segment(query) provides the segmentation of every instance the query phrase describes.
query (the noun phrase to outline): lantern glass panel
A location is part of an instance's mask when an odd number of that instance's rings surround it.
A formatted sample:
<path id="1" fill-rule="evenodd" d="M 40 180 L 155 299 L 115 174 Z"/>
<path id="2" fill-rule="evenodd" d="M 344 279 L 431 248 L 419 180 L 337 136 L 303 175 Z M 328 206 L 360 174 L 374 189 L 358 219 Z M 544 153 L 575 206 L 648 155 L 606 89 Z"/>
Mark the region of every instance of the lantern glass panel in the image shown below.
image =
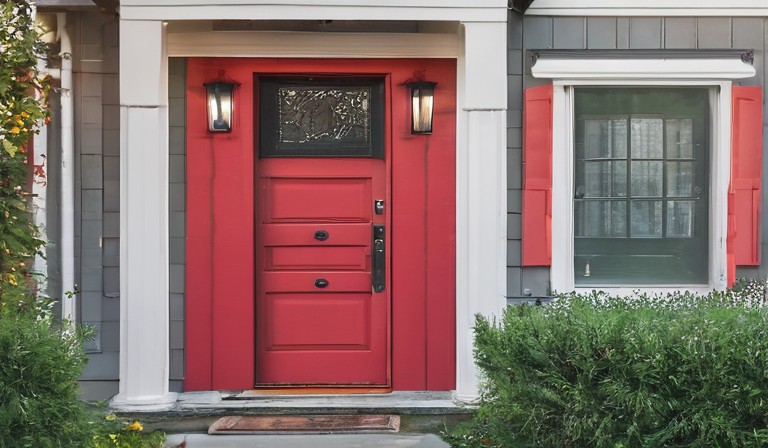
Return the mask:
<path id="1" fill-rule="evenodd" d="M 205 85 L 207 90 L 208 116 L 208 129 L 212 132 L 227 132 L 231 131 L 233 114 L 233 95 L 234 85 L 226 83 L 209 83 Z"/>

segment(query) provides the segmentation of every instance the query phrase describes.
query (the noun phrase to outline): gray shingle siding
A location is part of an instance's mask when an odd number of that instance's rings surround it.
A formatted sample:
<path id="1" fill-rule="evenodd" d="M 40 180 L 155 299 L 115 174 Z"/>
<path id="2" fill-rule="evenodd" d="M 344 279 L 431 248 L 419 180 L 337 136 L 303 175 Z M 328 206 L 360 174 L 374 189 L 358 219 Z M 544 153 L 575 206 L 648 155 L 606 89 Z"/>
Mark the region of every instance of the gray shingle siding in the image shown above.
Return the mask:
<path id="1" fill-rule="evenodd" d="M 170 269 L 170 369 L 171 391 L 180 391 L 184 373 L 184 343 L 185 287 L 184 280 L 185 262 L 186 216 L 185 192 L 186 188 L 186 144 L 185 140 L 186 106 L 186 58 L 170 58 L 169 63 L 169 116 L 171 117 L 169 135 L 169 176 L 170 188 L 178 193 L 171 195 L 169 203 Z"/>

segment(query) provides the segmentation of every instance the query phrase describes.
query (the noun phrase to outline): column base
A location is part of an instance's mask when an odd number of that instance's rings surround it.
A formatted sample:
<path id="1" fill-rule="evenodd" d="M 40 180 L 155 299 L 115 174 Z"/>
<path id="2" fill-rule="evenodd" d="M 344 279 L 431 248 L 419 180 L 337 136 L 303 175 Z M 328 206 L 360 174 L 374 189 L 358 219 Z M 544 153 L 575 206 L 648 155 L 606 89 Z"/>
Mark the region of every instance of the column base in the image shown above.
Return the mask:
<path id="1" fill-rule="evenodd" d="M 458 391 L 454 391 L 454 400 L 464 405 L 475 406 L 479 404 L 480 398 L 479 394 L 475 393 L 461 393 Z"/>
<path id="2" fill-rule="evenodd" d="M 157 396 L 143 397 L 127 399 L 124 394 L 120 394 L 116 395 L 110 400 L 109 405 L 113 410 L 125 412 L 154 412 L 167 411 L 171 409 L 176 405 L 178 394 L 174 392 L 170 392 L 162 396 Z"/>

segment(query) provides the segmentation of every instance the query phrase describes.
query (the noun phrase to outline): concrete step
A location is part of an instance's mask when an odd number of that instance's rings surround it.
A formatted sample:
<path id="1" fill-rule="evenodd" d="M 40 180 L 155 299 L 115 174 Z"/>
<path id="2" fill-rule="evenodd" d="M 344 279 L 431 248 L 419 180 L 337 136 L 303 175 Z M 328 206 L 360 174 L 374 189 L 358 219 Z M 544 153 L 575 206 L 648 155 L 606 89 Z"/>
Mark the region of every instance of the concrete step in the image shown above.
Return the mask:
<path id="1" fill-rule="evenodd" d="M 180 394 L 176 403 L 169 411 L 142 413 L 120 412 L 122 416 L 140 419 L 148 430 L 161 428 L 168 433 L 205 433 L 218 418 L 230 416 L 317 416 L 362 415 L 395 415 L 400 417 L 400 431 L 408 433 L 436 433 L 469 418 L 472 408 L 454 400 L 451 392 L 400 392 L 361 394 L 316 394 L 312 395 L 288 394 L 260 394 L 256 391 L 233 391 L 229 392 L 208 391 L 204 392 L 189 392 Z"/>
<path id="2" fill-rule="evenodd" d="M 168 448 L 236 448 L 242 447 L 273 448 L 299 448 L 303 447 L 314 448 L 446 448 L 450 446 L 433 434 L 329 434 L 275 435 L 218 435 L 196 434 L 175 434 L 169 435 L 164 446 Z"/>

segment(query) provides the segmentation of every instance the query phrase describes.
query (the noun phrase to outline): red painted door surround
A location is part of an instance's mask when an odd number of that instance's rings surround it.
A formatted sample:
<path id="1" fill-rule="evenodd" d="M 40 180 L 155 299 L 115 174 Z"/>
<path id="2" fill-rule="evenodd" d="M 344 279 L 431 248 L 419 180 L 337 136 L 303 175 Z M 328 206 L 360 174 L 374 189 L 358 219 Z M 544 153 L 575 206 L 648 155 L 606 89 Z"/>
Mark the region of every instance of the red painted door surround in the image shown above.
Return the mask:
<path id="1" fill-rule="evenodd" d="M 187 197 L 185 390 L 246 389 L 260 383 L 374 384 L 401 390 L 449 390 L 455 388 L 455 220 L 456 60 L 434 59 L 294 59 L 192 58 L 187 60 L 186 133 L 187 159 Z M 319 159 L 303 168 L 280 159 L 258 159 L 255 105 L 258 75 L 342 75 L 379 76 L 385 78 L 385 159 Z M 308 265 L 295 265 L 297 258 L 288 256 L 295 244 L 307 248 L 300 239 L 313 234 L 320 223 L 329 234 L 338 234 L 331 222 L 292 223 L 282 227 L 271 225 L 288 216 L 312 216 L 313 210 L 298 208 L 290 198 L 298 185 L 311 185 L 303 194 L 318 194 L 318 184 L 336 192 L 344 213 L 351 213 L 359 229 L 346 228 L 340 233 L 349 245 L 339 243 L 338 256 L 319 255 L 312 247 L 303 258 Z M 209 134 L 205 120 L 205 91 L 202 84 L 217 77 L 220 71 L 240 83 L 235 92 L 234 126 L 231 133 Z M 343 271 L 361 270 L 345 279 L 334 279 L 338 265 L 320 267 L 328 282 L 352 299 L 325 317 L 331 308 L 315 307 L 301 283 L 318 280 L 312 267 L 343 258 L 356 250 L 363 253 L 359 266 L 347 265 Z M 437 82 L 433 135 L 410 135 L 410 91 L 402 84 L 423 69 L 428 80 Z M 310 354 L 297 365 L 275 358 L 279 346 L 301 352 L 309 338 L 326 347 L 358 340 L 360 348 L 373 343 L 372 356 L 348 365 L 345 359 Z M 386 226 L 387 256 L 385 293 L 371 293 L 369 272 L 371 228 L 379 220 Z M 356 209 L 348 198 L 356 195 L 369 200 L 383 194 L 388 215 L 372 215 L 372 204 Z M 269 328 L 271 319 L 288 319 L 296 318 L 291 331 Z M 277 290 L 285 301 L 256 300 L 258 295 Z M 375 328 L 376 342 L 362 328 Z M 306 365 L 324 373 L 313 378 Z M 354 239 L 364 237 L 365 245 Z"/>

